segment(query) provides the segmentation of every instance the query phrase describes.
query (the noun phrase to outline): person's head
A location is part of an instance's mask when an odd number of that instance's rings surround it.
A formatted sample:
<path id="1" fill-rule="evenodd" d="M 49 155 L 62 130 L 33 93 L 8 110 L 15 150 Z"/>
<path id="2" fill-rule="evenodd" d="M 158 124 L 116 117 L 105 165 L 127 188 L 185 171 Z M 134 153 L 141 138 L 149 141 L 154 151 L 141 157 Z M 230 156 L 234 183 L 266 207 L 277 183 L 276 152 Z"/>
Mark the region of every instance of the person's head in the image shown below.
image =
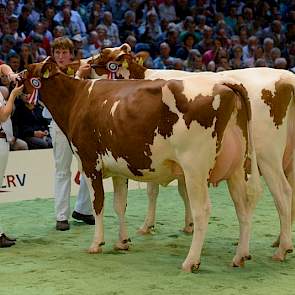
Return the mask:
<path id="1" fill-rule="evenodd" d="M 177 70 L 182 70 L 184 69 L 184 65 L 183 60 L 179 58 L 175 58 L 174 61 L 174 69 Z"/>
<path id="2" fill-rule="evenodd" d="M 185 46 L 191 47 L 195 44 L 196 40 L 196 38 L 194 34 L 190 33 L 186 33 L 183 38 L 183 42 Z"/>
<path id="3" fill-rule="evenodd" d="M 69 23 L 71 18 L 71 9 L 67 7 L 66 7 L 62 10 L 63 16 L 63 18 L 65 23 Z"/>
<path id="4" fill-rule="evenodd" d="M 43 36 L 42 34 L 34 33 L 31 35 L 32 39 L 32 47 L 33 51 L 39 48 L 40 47 L 41 47 L 43 40 Z"/>
<path id="5" fill-rule="evenodd" d="M 23 5 L 21 10 L 21 14 L 24 19 L 27 19 L 29 16 L 31 12 L 31 6 L 30 4 L 27 4 Z"/>
<path id="6" fill-rule="evenodd" d="M 126 39 L 126 40 L 125 42 L 130 45 L 130 46 L 133 52 L 137 41 L 135 37 L 133 35 L 129 35 Z"/>
<path id="7" fill-rule="evenodd" d="M 16 42 L 13 36 L 11 35 L 6 35 L 3 37 L 2 44 L 2 50 L 6 52 L 10 51 L 16 44 Z"/>
<path id="8" fill-rule="evenodd" d="M 108 11 L 105 11 L 103 15 L 103 20 L 104 24 L 108 26 L 112 24 L 112 13 Z"/>
<path id="9" fill-rule="evenodd" d="M 81 35 L 79 34 L 77 34 L 73 36 L 72 39 L 75 49 L 81 49 L 83 46 L 83 39 Z"/>
<path id="10" fill-rule="evenodd" d="M 97 42 L 98 38 L 98 33 L 94 30 L 89 33 L 89 37 L 88 40 L 89 44 L 95 44 Z"/>
<path id="11" fill-rule="evenodd" d="M 158 18 L 157 14 L 154 10 L 150 10 L 149 12 L 148 10 L 147 17 L 147 22 L 151 24 L 155 24 L 157 22 Z"/>
<path id="12" fill-rule="evenodd" d="M 66 37 L 60 37 L 55 39 L 52 43 L 52 54 L 59 67 L 63 68 L 67 66 L 68 64 L 72 62 L 74 46 L 73 42 L 68 38 Z"/>
<path id="13" fill-rule="evenodd" d="M 170 47 L 168 43 L 164 42 L 163 41 L 160 45 L 160 52 L 161 56 L 165 57 L 165 58 L 169 57 L 170 53 Z"/>
<path id="14" fill-rule="evenodd" d="M 255 67 L 266 67 L 267 66 L 266 62 L 264 58 L 258 58 L 255 62 Z"/>
<path id="15" fill-rule="evenodd" d="M 274 33 L 279 34 L 281 31 L 281 27 L 282 29 L 281 24 L 282 23 L 278 20 L 274 20 L 271 25 L 272 30 Z"/>
<path id="16" fill-rule="evenodd" d="M 271 58 L 274 62 L 277 58 L 281 57 L 281 50 L 279 48 L 275 47 L 273 48 L 272 49 L 270 53 L 271 57 Z"/>
<path id="17" fill-rule="evenodd" d="M 248 41 L 248 47 L 251 48 L 255 48 L 257 46 L 258 42 L 258 40 L 256 36 L 252 35 L 252 37 L 251 35 Z"/>
<path id="18" fill-rule="evenodd" d="M 211 27 L 206 25 L 204 26 L 203 37 L 204 39 L 208 39 L 212 37 L 213 31 Z"/>
<path id="19" fill-rule="evenodd" d="M 237 35 L 233 35 L 232 37 L 231 35 L 231 39 L 230 37 L 232 47 L 237 46 L 235 45 L 240 45 L 240 37 Z"/>
<path id="20" fill-rule="evenodd" d="M 96 27 L 96 31 L 98 34 L 98 39 L 100 40 L 104 40 L 107 36 L 107 28 L 105 27 L 106 26 L 101 24 Z"/>
<path id="21" fill-rule="evenodd" d="M 59 26 L 54 27 L 53 32 L 53 34 L 54 38 L 58 38 L 64 36 L 65 34 L 65 30 L 63 26 L 57 25 Z"/>
<path id="22" fill-rule="evenodd" d="M 243 54 L 243 50 L 242 46 L 238 44 L 239 45 L 236 45 L 233 47 L 233 51 L 234 57 L 239 58 L 241 58 Z"/>
<path id="23" fill-rule="evenodd" d="M 43 34 L 44 32 L 44 27 L 42 22 L 37 22 L 35 25 L 34 31 L 39 34 Z"/>
<path id="24" fill-rule="evenodd" d="M 10 16 L 12 17 L 9 17 L 8 21 L 10 29 L 12 33 L 16 32 L 19 26 L 18 18 L 14 16 Z"/>
<path id="25" fill-rule="evenodd" d="M 14 53 L 13 54 L 9 54 L 7 58 L 7 62 L 9 66 L 10 66 L 13 71 L 14 72 L 18 72 L 20 65 L 20 56 L 18 54 Z"/>
<path id="26" fill-rule="evenodd" d="M 177 30 L 169 30 L 167 33 L 167 40 L 171 46 L 171 44 L 176 44 L 178 41 L 178 36 L 179 34 Z"/>
<path id="27" fill-rule="evenodd" d="M 253 13 L 252 8 L 248 7 L 245 7 L 243 14 L 244 17 L 247 21 L 248 19 L 248 21 L 253 19 Z"/>
<path id="28" fill-rule="evenodd" d="M 219 67 L 221 67 L 225 69 L 229 69 L 230 68 L 228 60 L 226 57 L 222 57 L 219 59 L 218 66 Z"/>
<path id="29" fill-rule="evenodd" d="M 55 11 L 54 6 L 48 6 L 45 11 L 45 17 L 49 20 L 50 20 L 54 17 L 55 13 Z"/>
<path id="30" fill-rule="evenodd" d="M 7 3 L 7 11 L 8 15 L 14 14 L 13 13 L 15 9 L 15 2 L 11 0 L 9 0 Z"/>
<path id="31" fill-rule="evenodd" d="M 210 61 L 207 66 L 207 71 L 215 72 L 216 70 L 216 65 L 214 61 Z"/>
<path id="32" fill-rule="evenodd" d="M 269 53 L 270 53 L 272 49 L 274 44 L 274 40 L 271 38 L 265 38 L 263 42 L 263 46 L 264 52 Z"/>
<path id="33" fill-rule="evenodd" d="M 135 15 L 134 11 L 130 10 L 126 11 L 124 15 L 124 19 L 127 24 L 131 24 L 135 22 Z"/>
<path id="34" fill-rule="evenodd" d="M 274 64 L 274 68 L 279 69 L 287 69 L 287 61 L 286 59 L 282 57 L 279 57 L 275 59 Z"/>
<path id="35" fill-rule="evenodd" d="M 31 54 L 31 48 L 30 44 L 29 44 L 23 43 L 25 44 L 22 44 L 20 52 L 20 54 L 23 59 L 27 59 Z"/>
<path id="36" fill-rule="evenodd" d="M 198 49 L 191 49 L 189 53 L 186 62 L 188 67 L 191 67 L 193 69 L 198 69 L 202 70 L 203 67 L 202 56 Z"/>
<path id="37" fill-rule="evenodd" d="M 2 35 L 5 36 L 3 35 L 8 35 L 12 33 L 12 32 L 10 28 L 9 23 L 4 23 L 0 25 Z"/>

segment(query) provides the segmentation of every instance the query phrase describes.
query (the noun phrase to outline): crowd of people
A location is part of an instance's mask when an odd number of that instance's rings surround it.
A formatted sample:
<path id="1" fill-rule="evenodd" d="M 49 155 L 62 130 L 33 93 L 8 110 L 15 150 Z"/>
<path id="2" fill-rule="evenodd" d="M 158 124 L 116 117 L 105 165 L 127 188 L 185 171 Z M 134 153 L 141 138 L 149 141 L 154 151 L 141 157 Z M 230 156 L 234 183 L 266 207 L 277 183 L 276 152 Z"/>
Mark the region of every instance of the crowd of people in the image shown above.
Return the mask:
<path id="1" fill-rule="evenodd" d="M 265 66 L 295 71 L 295 1 L 278 1 L 274 0 L 264 1 L 246 1 L 172 0 L 96 0 L 92 1 L 68 0 L 22 0 L 1 0 L 0 5 L 0 61 L 9 65 L 15 73 L 25 69 L 28 64 L 41 61 L 51 54 L 51 44 L 56 37 L 68 36 L 74 44 L 74 55 L 76 59 L 87 58 L 98 53 L 104 47 L 118 46 L 125 42 L 129 44 L 134 52 L 145 58 L 144 65 L 149 68 L 162 69 L 176 69 L 194 72 L 201 71 L 218 71 Z M 15 111 L 12 117 L 14 136 L 10 146 L 11 150 L 48 148 L 52 146 L 48 128 L 48 120 L 42 117 L 42 107 L 38 105 L 34 107 L 30 106 L 23 100 L 16 100 Z M 1 80 L 2 86 L 10 86 L 4 75 Z"/>

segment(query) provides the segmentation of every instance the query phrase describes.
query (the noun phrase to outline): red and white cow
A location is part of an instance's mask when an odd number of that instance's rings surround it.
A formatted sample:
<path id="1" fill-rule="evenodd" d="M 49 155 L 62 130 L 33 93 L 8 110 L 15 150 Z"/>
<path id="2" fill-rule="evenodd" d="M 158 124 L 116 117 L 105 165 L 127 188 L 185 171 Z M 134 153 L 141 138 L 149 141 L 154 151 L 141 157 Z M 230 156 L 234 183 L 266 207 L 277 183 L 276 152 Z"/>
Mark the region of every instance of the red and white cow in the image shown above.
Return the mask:
<path id="1" fill-rule="evenodd" d="M 182 79 L 186 77 L 193 76 L 197 80 L 201 74 L 202 78 L 205 74 L 210 79 L 215 76 L 235 79 L 245 87 L 249 95 L 253 114 L 254 142 L 256 150 L 258 163 L 261 173 L 273 195 L 280 219 L 280 233 L 278 241 L 274 244 L 279 247 L 273 258 L 277 260 L 284 260 L 286 253 L 291 252 L 293 248 L 291 238 L 291 218 L 293 222 L 295 218 L 295 127 L 295 112 L 294 99 L 295 75 L 285 70 L 280 70 L 268 68 L 253 68 L 215 73 L 208 72 L 202 73 L 194 73 L 172 70 L 155 70 L 147 69 L 134 62 L 132 58 L 125 55 L 126 60 L 124 62 L 125 66 L 121 66 L 117 73 L 118 77 L 126 79 Z M 150 229 L 155 223 L 156 200 L 159 189 L 157 184 L 148 183 L 149 206 L 148 213 L 144 223 L 141 229 L 141 233 L 149 233 Z M 188 232 L 192 232 L 192 223 L 191 212 L 185 190 L 184 181 L 180 178 L 178 189 L 184 201 L 185 207 L 185 226 L 184 230 Z M 106 70 L 101 65 L 100 69 L 96 69 L 97 75 L 102 76 Z M 293 200 L 291 206 L 291 197 Z"/>
<path id="2" fill-rule="evenodd" d="M 210 209 L 207 182 L 217 183 L 223 179 L 228 179 L 234 194 L 237 210 L 242 221 L 240 241 L 233 263 L 238 266 L 242 265 L 245 259 L 249 259 L 249 240 L 252 211 L 260 192 L 259 176 L 251 132 L 251 114 L 247 94 L 243 86 L 231 79 L 219 77 L 199 77 L 198 81 L 190 78 L 180 80 L 130 81 L 88 80 L 78 81 L 63 74 L 53 62 L 47 61 L 29 66 L 24 78 L 25 90 L 31 93 L 35 84 L 42 85 L 39 90 L 43 101 L 59 126 L 68 138 L 80 163 L 80 168 L 88 179 L 89 188 L 93 193 L 96 222 L 94 239 L 89 251 L 93 253 L 101 252 L 104 241 L 103 216 L 104 196 L 102 177 L 123 177 L 143 181 L 153 181 L 166 186 L 172 180 L 184 175 L 194 223 L 194 231 L 191 247 L 182 267 L 186 272 L 199 268 L 201 251 L 207 228 Z M 244 167 L 250 158 L 252 166 L 252 176 L 248 178 Z M 129 236 L 121 236 L 124 242 Z M 39 84 L 33 79 L 39 79 Z"/>

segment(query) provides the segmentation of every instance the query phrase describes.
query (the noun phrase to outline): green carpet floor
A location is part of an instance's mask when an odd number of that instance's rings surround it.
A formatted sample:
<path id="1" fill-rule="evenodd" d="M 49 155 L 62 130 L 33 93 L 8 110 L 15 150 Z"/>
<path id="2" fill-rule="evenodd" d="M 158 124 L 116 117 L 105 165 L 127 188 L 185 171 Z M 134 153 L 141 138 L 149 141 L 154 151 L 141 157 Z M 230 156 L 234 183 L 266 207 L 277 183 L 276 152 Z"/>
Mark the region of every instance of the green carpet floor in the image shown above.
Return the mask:
<path id="1" fill-rule="evenodd" d="M 295 254 L 290 254 L 286 262 L 280 263 L 270 260 L 274 250 L 271 246 L 278 232 L 279 223 L 272 198 L 266 190 L 255 212 L 251 245 L 252 260 L 247 262 L 245 268 L 239 269 L 230 267 L 235 248 L 234 244 L 238 236 L 238 227 L 233 205 L 228 195 L 226 185 L 222 184 L 219 188 L 210 190 L 212 205 L 212 213 L 202 256 L 201 268 L 198 274 L 187 274 L 182 272 L 180 267 L 188 251 L 192 236 L 186 235 L 179 231 L 183 225 L 183 206 L 176 189 L 172 187 L 161 189 L 158 204 L 156 231 L 153 236 L 137 236 L 136 231 L 143 221 L 147 205 L 146 191 L 130 191 L 128 200 L 127 217 L 132 246 L 129 252 L 115 252 L 112 247 L 117 238 L 118 225 L 112 207 L 112 195 L 107 193 L 105 217 L 105 239 L 104 254 L 92 255 L 85 253 L 92 239 L 94 227 L 71 221 L 71 230 L 67 232 L 57 232 L 54 228 L 55 224 L 52 199 L 0 204 L 0 216 L 7 233 L 15 235 L 18 240 L 16 246 L 6 249 L 0 249 L 0 294 L 67 294 L 71 295 L 84 294 L 128 295 L 133 294 L 197 294 L 217 294 L 221 295 L 242 294 L 268 295 L 273 294 L 295 294 Z"/>

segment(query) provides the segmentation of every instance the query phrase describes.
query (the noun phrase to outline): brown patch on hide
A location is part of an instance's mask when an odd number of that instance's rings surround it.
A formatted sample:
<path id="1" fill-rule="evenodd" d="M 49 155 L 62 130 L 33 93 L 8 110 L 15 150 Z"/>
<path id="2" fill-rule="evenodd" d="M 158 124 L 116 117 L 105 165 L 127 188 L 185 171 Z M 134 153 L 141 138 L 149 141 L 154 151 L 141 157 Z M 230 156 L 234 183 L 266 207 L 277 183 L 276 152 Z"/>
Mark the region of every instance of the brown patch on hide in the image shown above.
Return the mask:
<path id="1" fill-rule="evenodd" d="M 216 119 L 213 132 L 211 137 L 217 137 L 216 148 L 217 152 L 219 151 L 224 131 L 227 125 L 235 106 L 235 93 L 231 89 L 224 85 L 218 84 L 215 85 L 211 96 L 204 96 L 198 93 L 192 101 L 188 101 L 187 97 L 183 94 L 183 83 L 179 81 L 168 82 L 168 86 L 170 90 L 174 93 L 176 101 L 176 105 L 179 111 L 184 114 L 183 117 L 185 121 L 187 128 L 189 129 L 192 122 L 195 121 L 206 129 L 213 126 L 214 122 L 214 119 Z M 214 110 L 212 105 L 215 95 L 220 95 L 220 104 L 217 110 Z"/>
<path id="2" fill-rule="evenodd" d="M 263 89 L 261 95 L 261 99 L 263 100 L 265 104 L 269 106 L 270 110 L 270 115 L 273 119 L 274 125 L 278 128 L 283 122 L 283 120 L 286 116 L 288 107 L 292 96 L 292 92 L 294 91 L 293 85 L 284 81 L 285 80 L 280 80 L 275 83 L 275 91 L 273 95 L 271 91 L 267 89 Z"/>

